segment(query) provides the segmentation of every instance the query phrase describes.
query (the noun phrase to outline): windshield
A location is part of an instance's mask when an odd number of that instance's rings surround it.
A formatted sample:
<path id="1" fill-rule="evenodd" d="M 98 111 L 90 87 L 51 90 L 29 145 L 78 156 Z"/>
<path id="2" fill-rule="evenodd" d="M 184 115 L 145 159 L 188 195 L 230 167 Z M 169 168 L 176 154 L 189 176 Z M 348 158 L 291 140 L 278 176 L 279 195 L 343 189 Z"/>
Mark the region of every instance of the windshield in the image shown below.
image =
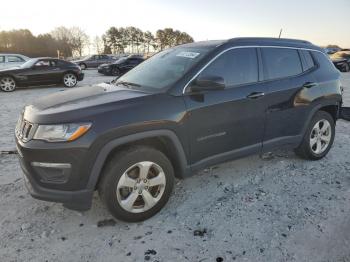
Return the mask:
<path id="1" fill-rule="evenodd" d="M 38 60 L 39 59 L 33 58 L 35 59 L 31 59 L 21 65 L 20 68 L 29 68 L 33 66 Z"/>
<path id="2" fill-rule="evenodd" d="M 168 87 L 180 79 L 184 74 L 188 72 L 190 68 L 205 56 L 211 49 L 208 47 L 195 47 L 177 47 L 165 50 L 155 55 L 142 63 L 117 80 L 116 84 L 128 83 L 138 87 L 138 89 L 162 89 Z"/>
<path id="3" fill-rule="evenodd" d="M 125 57 L 121 58 L 114 62 L 116 64 L 120 64 L 127 60 L 127 59 L 128 58 Z"/>

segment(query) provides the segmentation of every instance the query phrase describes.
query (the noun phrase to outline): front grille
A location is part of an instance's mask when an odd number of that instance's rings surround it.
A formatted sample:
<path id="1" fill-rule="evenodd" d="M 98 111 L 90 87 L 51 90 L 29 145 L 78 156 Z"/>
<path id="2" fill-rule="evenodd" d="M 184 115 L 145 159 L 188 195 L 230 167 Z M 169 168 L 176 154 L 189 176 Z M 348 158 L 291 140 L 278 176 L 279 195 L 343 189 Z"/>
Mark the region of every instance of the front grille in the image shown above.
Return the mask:
<path id="1" fill-rule="evenodd" d="M 31 123 L 24 119 L 23 116 L 21 116 L 18 121 L 15 132 L 18 139 L 23 140 L 21 141 L 26 142 L 28 141 L 33 137 L 34 133 L 34 124 Z"/>

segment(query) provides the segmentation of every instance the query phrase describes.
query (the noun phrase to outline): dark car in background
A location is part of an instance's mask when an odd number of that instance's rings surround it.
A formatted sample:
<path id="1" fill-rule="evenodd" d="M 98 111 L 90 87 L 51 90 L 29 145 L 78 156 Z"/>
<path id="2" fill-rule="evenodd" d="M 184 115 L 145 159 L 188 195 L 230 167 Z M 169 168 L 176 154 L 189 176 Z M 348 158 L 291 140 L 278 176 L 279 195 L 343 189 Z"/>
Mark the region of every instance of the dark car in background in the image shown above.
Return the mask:
<path id="1" fill-rule="evenodd" d="M 87 56 L 81 59 L 77 60 L 73 60 L 72 62 L 80 66 L 81 69 L 84 70 L 88 68 L 96 68 L 100 65 L 102 64 L 111 63 L 117 60 L 117 58 L 116 57 L 103 54 L 101 55 L 93 55 Z"/>
<path id="2" fill-rule="evenodd" d="M 348 50 L 343 50 L 330 55 L 330 57 L 334 65 L 342 72 L 349 72 L 350 70 L 350 51 Z"/>
<path id="3" fill-rule="evenodd" d="M 309 42 L 297 40 L 262 38 L 236 38 L 225 41 L 209 41 L 182 45 L 159 52 L 122 76 L 109 87 L 93 86 L 60 92 L 41 98 L 27 106 L 21 114 L 16 129 L 17 150 L 27 187 L 34 198 L 64 203 L 66 207 L 81 210 L 90 208 L 94 191 L 98 190 L 102 200 L 116 218 L 130 222 L 142 221 L 156 214 L 167 202 L 173 189 L 175 178 L 184 178 L 203 168 L 251 154 L 268 152 L 275 148 L 287 147 L 295 150 L 298 155 L 305 159 L 318 160 L 326 156 L 334 143 L 336 119 L 346 116 L 343 112 L 340 73 L 333 65 L 323 50 Z"/>
<path id="4" fill-rule="evenodd" d="M 144 57 L 137 55 L 130 55 L 132 56 L 124 57 L 119 59 L 113 63 L 109 64 L 103 64 L 98 67 L 98 72 L 105 75 L 120 76 L 124 74 L 128 71 L 130 70 L 144 61 Z"/>
<path id="5" fill-rule="evenodd" d="M 45 58 L 34 58 L 15 68 L 0 70 L 0 88 L 2 91 L 9 92 L 14 91 L 18 87 L 30 86 L 49 85 L 62 83 L 67 87 L 74 87 L 78 81 L 83 81 L 84 75 L 81 71 L 80 67 L 73 63 L 59 59 L 43 57 Z"/>

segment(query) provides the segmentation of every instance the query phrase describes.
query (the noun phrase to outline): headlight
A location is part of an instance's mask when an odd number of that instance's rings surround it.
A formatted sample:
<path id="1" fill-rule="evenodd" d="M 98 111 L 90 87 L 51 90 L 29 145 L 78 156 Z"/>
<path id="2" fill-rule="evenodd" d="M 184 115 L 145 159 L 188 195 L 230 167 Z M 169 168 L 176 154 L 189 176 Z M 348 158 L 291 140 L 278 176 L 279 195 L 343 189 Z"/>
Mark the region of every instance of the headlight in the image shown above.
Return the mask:
<path id="1" fill-rule="evenodd" d="M 34 135 L 33 139 L 41 140 L 45 140 L 49 142 L 73 141 L 77 139 L 83 135 L 90 129 L 91 125 L 91 123 L 81 123 L 79 124 L 71 124 L 49 125 L 39 125 Z"/>

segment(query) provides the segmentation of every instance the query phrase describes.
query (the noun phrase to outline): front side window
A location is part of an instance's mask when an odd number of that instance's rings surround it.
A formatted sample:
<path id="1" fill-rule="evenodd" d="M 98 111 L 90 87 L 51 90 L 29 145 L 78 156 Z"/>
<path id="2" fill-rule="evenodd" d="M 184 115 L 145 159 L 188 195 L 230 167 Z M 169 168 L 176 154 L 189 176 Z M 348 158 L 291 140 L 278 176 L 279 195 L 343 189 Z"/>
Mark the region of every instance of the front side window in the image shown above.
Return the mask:
<path id="1" fill-rule="evenodd" d="M 23 62 L 25 61 L 21 58 L 17 56 L 8 56 L 8 62 Z"/>
<path id="2" fill-rule="evenodd" d="M 50 65 L 50 61 L 48 60 L 42 60 L 38 61 L 35 65 L 37 67 L 49 67 Z"/>
<path id="3" fill-rule="evenodd" d="M 302 73 L 302 67 L 298 51 L 296 49 L 282 48 L 261 48 L 262 57 L 263 59 L 265 80 L 269 80 L 282 78 L 286 77 L 295 76 Z"/>
<path id="4" fill-rule="evenodd" d="M 224 53 L 220 56 L 205 69 L 202 71 L 201 76 L 205 75 L 212 76 L 219 76 L 223 78 L 227 86 L 230 87 L 244 84 L 253 83 L 258 81 L 258 66 L 256 48 L 239 48 L 231 50 Z"/>
<path id="5" fill-rule="evenodd" d="M 0 56 L 0 63 L 5 63 L 5 56 Z"/>

